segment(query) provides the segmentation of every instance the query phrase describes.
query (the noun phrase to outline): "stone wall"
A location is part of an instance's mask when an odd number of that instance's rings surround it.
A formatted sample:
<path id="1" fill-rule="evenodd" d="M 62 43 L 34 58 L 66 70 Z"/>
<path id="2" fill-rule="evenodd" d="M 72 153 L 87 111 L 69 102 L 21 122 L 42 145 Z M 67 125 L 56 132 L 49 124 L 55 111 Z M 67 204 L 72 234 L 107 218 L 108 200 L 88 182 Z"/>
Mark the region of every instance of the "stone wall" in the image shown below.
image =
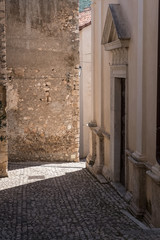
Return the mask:
<path id="1" fill-rule="evenodd" d="M 6 104 L 6 40 L 5 21 L 5 2 L 6 1 L 2 0 L 0 2 L 0 177 L 4 177 L 7 176 L 8 153 L 8 148 L 6 134 L 6 114 L 5 110 Z"/>
<path id="2" fill-rule="evenodd" d="M 79 63 L 79 57 L 78 53 L 79 47 L 78 16 L 78 0 L 16 0 L 16 1 L 6 1 L 7 25 L 6 37 L 7 39 L 7 60 L 8 74 L 7 107 L 8 127 L 9 149 L 9 160 L 14 161 L 35 161 L 39 160 L 46 161 L 78 161 L 79 157 L 79 79 L 78 75 Z"/>

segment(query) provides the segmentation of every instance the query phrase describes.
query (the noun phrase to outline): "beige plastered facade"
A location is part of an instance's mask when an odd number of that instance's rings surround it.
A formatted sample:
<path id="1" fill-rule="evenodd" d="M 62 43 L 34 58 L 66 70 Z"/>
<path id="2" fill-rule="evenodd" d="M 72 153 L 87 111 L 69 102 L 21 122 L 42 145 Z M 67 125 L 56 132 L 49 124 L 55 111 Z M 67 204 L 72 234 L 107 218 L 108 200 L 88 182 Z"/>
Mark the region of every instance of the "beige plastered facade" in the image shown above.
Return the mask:
<path id="1" fill-rule="evenodd" d="M 87 159 L 87 168 L 97 177 L 101 175 L 110 181 L 117 183 L 121 183 L 127 192 L 126 197 L 130 195 L 130 211 L 137 217 L 142 218 L 156 227 L 160 227 L 160 168 L 156 160 L 156 138 L 157 92 L 157 62 L 158 40 L 158 0 L 137 0 L 133 1 L 123 0 L 94 0 L 92 4 L 92 117 L 89 122 L 90 136 L 90 147 Z M 123 173 L 120 158 L 122 149 L 125 151 L 124 166 Z M 122 107 L 122 95 L 125 102 Z M 122 81 L 123 80 L 124 88 L 122 93 Z M 123 106 L 123 121 L 121 115 Z M 123 122 L 123 137 L 122 134 L 122 120 Z"/>
<path id="2" fill-rule="evenodd" d="M 91 117 L 91 25 L 85 27 L 81 29 L 79 33 L 80 43 L 80 158 L 85 158 L 87 155 L 89 151 L 89 130 L 86 124 L 90 121 Z"/>

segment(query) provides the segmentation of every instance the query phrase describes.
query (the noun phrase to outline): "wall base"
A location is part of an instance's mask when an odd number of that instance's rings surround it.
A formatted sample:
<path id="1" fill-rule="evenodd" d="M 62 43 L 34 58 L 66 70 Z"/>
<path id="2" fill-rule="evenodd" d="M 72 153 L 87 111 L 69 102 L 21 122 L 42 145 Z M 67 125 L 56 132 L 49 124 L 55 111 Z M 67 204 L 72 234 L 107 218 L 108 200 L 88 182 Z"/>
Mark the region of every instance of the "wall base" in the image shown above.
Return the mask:
<path id="1" fill-rule="evenodd" d="M 7 177 L 8 177 L 8 172 L 7 171 L 8 165 L 5 161 L 5 163 L 0 163 L 0 178 Z"/>
<path id="2" fill-rule="evenodd" d="M 108 183 L 108 182 L 100 172 L 98 168 L 99 167 L 93 166 L 91 166 L 87 161 L 86 163 L 86 167 L 91 174 L 96 177 L 96 178 L 101 184 Z"/>

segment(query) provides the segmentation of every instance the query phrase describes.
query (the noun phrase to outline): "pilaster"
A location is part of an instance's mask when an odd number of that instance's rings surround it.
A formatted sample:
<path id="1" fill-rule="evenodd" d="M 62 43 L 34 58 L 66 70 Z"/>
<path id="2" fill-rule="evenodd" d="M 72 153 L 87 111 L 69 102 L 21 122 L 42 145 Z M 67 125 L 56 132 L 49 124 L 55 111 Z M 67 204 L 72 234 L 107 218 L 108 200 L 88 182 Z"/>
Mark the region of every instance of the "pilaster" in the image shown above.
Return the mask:
<path id="1" fill-rule="evenodd" d="M 133 195 L 133 197 L 130 204 L 129 209 L 136 217 L 141 218 L 142 218 L 145 212 L 146 208 L 146 172 L 147 168 L 144 162 L 139 159 L 136 159 L 134 154 L 127 154 L 127 158 L 129 175 L 128 184 L 131 191 Z"/>
<path id="2" fill-rule="evenodd" d="M 160 167 L 157 163 L 154 167 L 153 165 L 152 168 L 146 172 L 150 180 L 151 184 L 151 201 L 153 204 L 151 206 L 151 212 L 152 212 L 151 216 L 151 220 L 152 224 L 156 227 L 159 227 L 160 221 L 159 208 L 160 210 Z"/>
<path id="3" fill-rule="evenodd" d="M 102 171 L 104 164 L 104 134 L 101 128 L 97 127 L 96 125 L 97 124 L 92 122 L 88 124 L 88 127 L 90 127 L 90 152 L 87 157 L 86 166 L 89 171 L 94 175 L 96 176 L 98 180 L 102 183 L 106 182 L 105 178 L 102 175 Z"/>
<path id="4" fill-rule="evenodd" d="M 144 151 L 144 144 L 145 146 L 144 139 L 144 129 L 143 131 L 144 125 L 144 116 L 143 118 L 144 113 L 143 108 L 144 110 L 144 100 L 143 102 L 144 95 L 143 86 L 144 88 L 143 77 L 143 71 L 144 65 L 143 67 L 144 61 L 144 45 L 143 47 L 144 41 L 144 0 L 139 0 L 138 3 L 138 37 L 137 41 L 138 45 L 137 52 L 137 104 L 136 123 L 137 123 L 136 128 L 136 149 L 133 155 L 137 160 L 138 161 L 143 161 L 145 160 Z"/>

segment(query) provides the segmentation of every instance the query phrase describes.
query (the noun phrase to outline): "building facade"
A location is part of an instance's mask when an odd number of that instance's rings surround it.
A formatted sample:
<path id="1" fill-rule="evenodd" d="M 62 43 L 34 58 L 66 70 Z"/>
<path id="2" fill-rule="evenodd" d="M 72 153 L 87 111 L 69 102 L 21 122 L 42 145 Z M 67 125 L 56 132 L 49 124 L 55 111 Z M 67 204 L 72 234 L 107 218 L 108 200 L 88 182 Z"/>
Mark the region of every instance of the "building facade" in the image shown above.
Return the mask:
<path id="1" fill-rule="evenodd" d="M 6 84 L 7 80 L 6 61 L 6 33 L 5 14 L 5 0 L 1 1 L 0 4 L 1 15 L 0 24 L 0 177 L 5 177 L 7 176 L 8 156 L 8 143 L 7 139 L 6 114 Z"/>
<path id="2" fill-rule="evenodd" d="M 7 128 L 8 150 L 4 148 L 2 155 L 8 153 L 9 161 L 79 161 L 79 61 L 79 30 L 78 17 L 79 11 L 78 4 L 78 0 L 62 0 L 52 1 L 26 0 L 28 1 L 19 0 L 17 1 L 1 1 L 1 13 L 2 17 L 1 24 L 1 57 L 1 79 L 2 89 L 6 87 L 6 96 L 7 107 L 4 107 L 5 103 L 1 104 L 3 109 L 2 113 L 3 117 L 6 108 L 7 116 Z M 0 161 L 3 165 L 4 158 L 3 155 Z M 4 99 L 4 93 L 0 97 Z"/>
<path id="3" fill-rule="evenodd" d="M 90 131 L 90 148 L 87 160 L 87 168 L 97 177 L 101 175 L 108 180 L 124 187 L 127 191 L 126 198 L 130 197 L 130 210 L 136 217 L 143 218 L 157 227 L 160 227 L 160 218 L 159 214 L 160 206 L 160 167 L 157 161 L 156 155 L 157 149 L 157 106 L 157 79 L 158 37 L 158 7 L 159 1 L 141 0 L 132 1 L 122 0 L 94 0 L 92 4 L 92 108 L 92 118 L 88 124 Z"/>
<path id="4" fill-rule="evenodd" d="M 80 30 L 79 34 L 80 44 L 79 43 L 80 48 L 79 53 L 80 51 L 80 158 L 85 158 L 87 155 L 89 151 L 89 130 L 87 126 L 87 124 L 90 120 L 91 116 L 91 8 L 88 8 L 79 13 L 79 30 Z"/>

